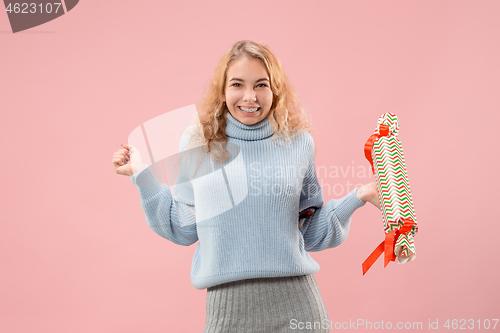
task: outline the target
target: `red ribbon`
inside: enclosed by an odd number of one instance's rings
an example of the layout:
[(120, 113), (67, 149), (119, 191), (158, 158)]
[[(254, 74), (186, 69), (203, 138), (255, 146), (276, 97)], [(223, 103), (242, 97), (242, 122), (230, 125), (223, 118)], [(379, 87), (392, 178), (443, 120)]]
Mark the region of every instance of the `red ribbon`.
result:
[(380, 134), (374, 134), (369, 137), (369, 138), (366, 142), (364, 147), (365, 155), (366, 159), (370, 162), (372, 169), (373, 174), (375, 174), (372, 157), (372, 149), (374, 142), (380, 138), (380, 137), (387, 136), (389, 133), (389, 126), (384, 124), (380, 124), (379, 130)]
[(363, 276), (370, 268), (380, 256), (385, 251), (384, 268), (388, 265), (390, 261), (395, 261), (396, 257), (395, 252), (395, 244), (398, 238), (402, 234), (406, 234), (411, 231), (412, 228), (415, 223), (411, 218), (403, 219), (404, 225), (400, 229), (394, 230), (386, 234), (385, 240), (378, 246), (362, 264)]

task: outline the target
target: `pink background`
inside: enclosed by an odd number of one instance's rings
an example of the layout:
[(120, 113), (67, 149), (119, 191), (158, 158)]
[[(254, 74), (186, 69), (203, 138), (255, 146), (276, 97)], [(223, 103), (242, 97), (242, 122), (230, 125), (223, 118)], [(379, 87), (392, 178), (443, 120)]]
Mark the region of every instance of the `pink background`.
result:
[(500, 109), (500, 2), (479, 0), (419, 1), (201, 1), (135, 2), (82, 0), (68, 15), (24, 32), (12, 34), (5, 11), (0, 12), (0, 82), (2, 199), (0, 245), (0, 332), (201, 332), (204, 326), (206, 290), (196, 290), (189, 280), (191, 261), (196, 245), (184, 247), (166, 241), (147, 227), (137, 191), (128, 178), (114, 173), (110, 159), (135, 127), (165, 112), (199, 102), (200, 95), (220, 57), (236, 40), (249, 39), (264, 43), (277, 55), (313, 119), (317, 167), (342, 170), (347, 175), (318, 174), (325, 187), (325, 201), (345, 195), (349, 185), (373, 181), (362, 148), (382, 112), (397, 114), (420, 231), (416, 238), (417, 260), (404, 265), (392, 263), (384, 270), (381, 258), (364, 277), (360, 265), (383, 238), (381, 213), (368, 205), (355, 212), (349, 236), (342, 246), (311, 255), (322, 267), (316, 278), (332, 322), (366, 320), (373, 322), (422, 322), (426, 332), (429, 321), (439, 320), (440, 331), (447, 319), (487, 319), (500, 318), (499, 275), (497, 251), (500, 228), (496, 214), (499, 159), (496, 146)]

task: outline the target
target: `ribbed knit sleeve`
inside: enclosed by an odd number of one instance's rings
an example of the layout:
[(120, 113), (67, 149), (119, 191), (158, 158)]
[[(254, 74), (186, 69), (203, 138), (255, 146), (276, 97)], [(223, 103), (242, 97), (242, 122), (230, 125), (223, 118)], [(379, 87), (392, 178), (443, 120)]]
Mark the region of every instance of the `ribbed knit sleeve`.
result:
[(340, 199), (333, 199), (329, 201), (322, 207), (316, 210), (304, 223), (301, 229), (303, 234), (306, 251), (315, 252), (330, 248), (336, 247), (344, 242), (347, 236), (351, 222), (351, 217), (356, 209), (366, 204), (356, 196), (356, 188), (347, 195)]
[(299, 210), (301, 211), (307, 208), (311, 207), (315, 207), (319, 208), (323, 206), (323, 196), (322, 189), (317, 179), (315, 168), (315, 164), (314, 160), (315, 156), (315, 152), (314, 139), (309, 133), (304, 133), (304, 148), (307, 152), (307, 168), (304, 175), (300, 197)]
[[(139, 172), (131, 176), (131, 181), (138, 188), (141, 201), (141, 206), (145, 214), (146, 220), (150, 228), (160, 236), (177, 244), (187, 246), (195, 243), (198, 239), (195, 216), (195, 212), (193, 191), (191, 181), (178, 181), (186, 176), (182, 174), (184, 169), (181, 161), (180, 174), (178, 180), (174, 186), (175, 194), (172, 193), (170, 189), (166, 184), (160, 183), (154, 175), (149, 166), (147, 166)], [(181, 140), (181, 150), (185, 141), (185, 135)]]
[(314, 142), (312, 142), (312, 152), (310, 156), (310, 163), (304, 178), (303, 186), (299, 208), (300, 210), (312, 207), (310, 215), (301, 224), (299, 229), (303, 236), (306, 251), (315, 252), (338, 246), (346, 239), (349, 229), (351, 221), (351, 216), (357, 208), (363, 207), (366, 203), (357, 197), (355, 189), (341, 199), (333, 199), (329, 201), (323, 206), (323, 193), (317, 178), (314, 161)]

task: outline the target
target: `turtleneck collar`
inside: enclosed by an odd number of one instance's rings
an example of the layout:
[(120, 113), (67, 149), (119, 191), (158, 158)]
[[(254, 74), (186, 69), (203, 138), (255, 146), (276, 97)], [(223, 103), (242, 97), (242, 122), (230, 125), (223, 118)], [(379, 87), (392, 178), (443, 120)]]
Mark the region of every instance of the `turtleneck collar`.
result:
[(255, 124), (251, 125), (247, 125), (242, 123), (233, 117), (229, 111), (226, 114), (226, 134), (228, 137), (242, 140), (247, 141), (252, 141), (265, 139), (270, 137), (275, 133), (268, 117)]

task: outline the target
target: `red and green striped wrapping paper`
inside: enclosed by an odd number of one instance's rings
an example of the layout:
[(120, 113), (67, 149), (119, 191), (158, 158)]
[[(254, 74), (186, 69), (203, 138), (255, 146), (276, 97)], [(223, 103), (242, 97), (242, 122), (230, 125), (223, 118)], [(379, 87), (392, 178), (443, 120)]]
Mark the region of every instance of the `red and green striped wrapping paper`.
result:
[[(406, 220), (410, 220), (414, 222), (410, 232), (400, 234), (395, 242), (394, 251), (395, 261), (399, 263), (405, 263), (414, 260), (416, 257), (414, 237), (418, 231), (417, 221), (408, 178), (402, 145), (397, 137), (399, 130), (399, 124), (397, 116), (391, 113), (385, 113), (379, 118), (377, 127), (374, 133), (379, 137), (373, 142), (372, 153), (373, 167), (375, 172), (378, 186), (379, 197), (383, 218), (385, 234), (401, 228)], [(381, 136), (381, 125), (387, 125), (389, 130)]]

